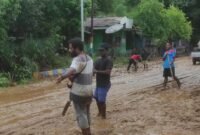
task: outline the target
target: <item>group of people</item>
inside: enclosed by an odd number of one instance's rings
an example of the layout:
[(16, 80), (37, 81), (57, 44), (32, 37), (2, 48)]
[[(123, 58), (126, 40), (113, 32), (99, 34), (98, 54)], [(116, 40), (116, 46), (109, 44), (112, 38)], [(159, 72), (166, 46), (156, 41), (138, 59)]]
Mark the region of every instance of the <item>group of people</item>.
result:
[[(68, 70), (67, 74), (61, 76), (57, 79), (57, 83), (59, 83), (63, 80), (67, 78), (72, 81), (72, 85), (70, 88), (70, 99), (73, 103), (75, 111), (78, 124), (78, 125), (81, 129), (83, 135), (91, 135), (90, 126), (90, 107), (93, 97), (96, 101), (96, 102), (98, 110), (98, 116), (102, 118), (102, 119), (106, 119), (106, 100), (107, 94), (111, 86), (110, 77), (111, 72), (113, 67), (113, 63), (112, 61), (108, 56), (108, 51), (109, 47), (106, 43), (102, 43), (99, 49), (100, 55), (101, 53), (101, 58), (97, 59), (97, 61), (93, 62), (92, 58), (84, 52), (84, 48), (83, 43), (79, 38), (74, 38), (68, 42), (69, 50), (70, 54), (73, 59), (70, 67)], [(92, 82), (93, 75), (96, 75), (96, 88), (94, 92), (93, 93)]]
[[(94, 62), (92, 58), (84, 52), (84, 46), (82, 41), (78, 38), (75, 38), (68, 41), (69, 51), (73, 59), (71, 65), (66, 74), (61, 76), (57, 80), (57, 84), (67, 78), (72, 82), (72, 86), (70, 88), (70, 99), (73, 103), (78, 124), (82, 131), (82, 135), (91, 135), (90, 124), (91, 124), (90, 113), (90, 107), (93, 97), (96, 101), (98, 112), (98, 116), (102, 118), (102, 119), (106, 119), (106, 100), (107, 94), (111, 86), (110, 76), (113, 67), (113, 63), (111, 59), (108, 55), (109, 46), (105, 43), (102, 43), (99, 50), (101, 57)], [(163, 63), (164, 69), (164, 86), (165, 88), (169, 77), (173, 77), (177, 82), (180, 88), (180, 82), (175, 75), (175, 68), (174, 63), (176, 52), (171, 46), (168, 42), (166, 46), (166, 51), (163, 57), (164, 65)], [(92, 79), (95, 74), (96, 76), (96, 88), (93, 92), (92, 83)], [(132, 56), (132, 59), (140, 60), (140, 56)], [(128, 69), (129, 69), (131, 64), (135, 62), (131, 60), (130, 59)]]

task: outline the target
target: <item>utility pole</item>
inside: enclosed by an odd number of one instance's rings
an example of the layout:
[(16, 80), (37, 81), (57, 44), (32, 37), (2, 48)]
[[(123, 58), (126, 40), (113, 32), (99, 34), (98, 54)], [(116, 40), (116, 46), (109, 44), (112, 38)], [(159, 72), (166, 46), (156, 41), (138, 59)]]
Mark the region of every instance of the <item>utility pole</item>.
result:
[(81, 0), (81, 39), (84, 43), (84, 4), (83, 0)]
[(91, 13), (91, 37), (89, 38), (91, 38), (90, 42), (91, 40), (90, 45), (90, 55), (93, 55), (93, 37), (94, 39), (93, 27), (94, 21), (93, 23), (94, 15), (94, 0), (92, 0)]

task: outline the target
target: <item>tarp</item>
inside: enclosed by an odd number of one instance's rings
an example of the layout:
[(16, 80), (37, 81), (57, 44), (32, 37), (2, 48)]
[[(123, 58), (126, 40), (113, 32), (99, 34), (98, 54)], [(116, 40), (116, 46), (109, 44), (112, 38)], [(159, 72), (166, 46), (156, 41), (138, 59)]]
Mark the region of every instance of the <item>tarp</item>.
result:
[(121, 24), (116, 24), (112, 26), (111, 26), (108, 28), (107, 28), (105, 32), (108, 34), (114, 33), (120, 31), (122, 28), (123, 30), (123, 25)]

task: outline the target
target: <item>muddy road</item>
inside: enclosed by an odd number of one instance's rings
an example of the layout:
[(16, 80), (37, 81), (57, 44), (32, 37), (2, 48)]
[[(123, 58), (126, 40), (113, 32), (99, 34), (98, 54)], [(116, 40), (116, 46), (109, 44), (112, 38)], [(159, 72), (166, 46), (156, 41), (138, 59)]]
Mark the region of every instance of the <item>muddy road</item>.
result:
[[(107, 120), (102, 120), (96, 117), (97, 109), (93, 101), (91, 110), (92, 116), (92, 132), (96, 135), (200, 135), (200, 65), (193, 66), (190, 58), (185, 57), (183, 58), (178, 58), (176, 62), (177, 67), (176, 72), (182, 83), (182, 87), (180, 90), (176, 88), (176, 84), (172, 80), (168, 85), (167, 89), (163, 91), (162, 84), (162, 68), (158, 62), (151, 63), (148, 71), (140, 71), (136, 73), (126, 74), (125, 69), (114, 69), (112, 80), (112, 87), (109, 93), (108, 99)], [(68, 99), (69, 90), (66, 89), (65, 82), (59, 85), (54, 85), (55, 82), (48, 80), (24, 86), (20, 86), (9, 88), (1, 88), (0, 93), (0, 135), (80, 135), (80, 132), (76, 124), (73, 107), (70, 107), (65, 117), (60, 116), (64, 105)]]

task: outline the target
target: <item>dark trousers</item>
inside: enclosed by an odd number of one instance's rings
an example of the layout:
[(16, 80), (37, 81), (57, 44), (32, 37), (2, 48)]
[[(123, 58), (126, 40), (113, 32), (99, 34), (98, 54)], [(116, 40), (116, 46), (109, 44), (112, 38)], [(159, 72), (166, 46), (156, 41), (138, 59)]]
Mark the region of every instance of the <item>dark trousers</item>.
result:
[(175, 72), (175, 67), (170, 68), (172, 69), (169, 68), (165, 68), (163, 72), (164, 82), (164, 87), (166, 87), (168, 81), (168, 77), (174, 77), (172, 78), (176, 81), (179, 88), (181, 87), (181, 84), (178, 78), (176, 77)]
[(132, 64), (134, 65), (136, 71), (137, 69), (137, 62), (135, 60), (131, 59), (129, 59), (129, 63), (127, 69), (128, 72)]

